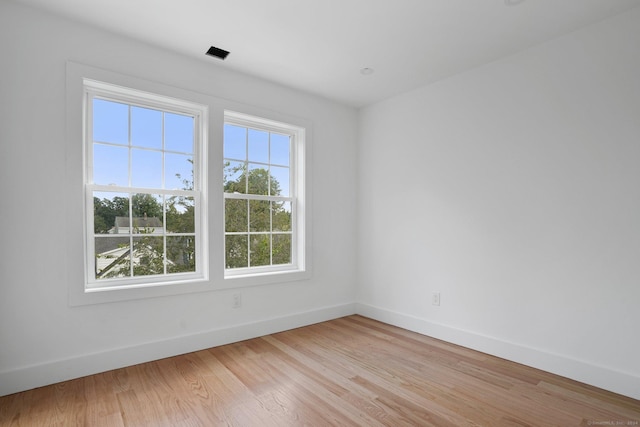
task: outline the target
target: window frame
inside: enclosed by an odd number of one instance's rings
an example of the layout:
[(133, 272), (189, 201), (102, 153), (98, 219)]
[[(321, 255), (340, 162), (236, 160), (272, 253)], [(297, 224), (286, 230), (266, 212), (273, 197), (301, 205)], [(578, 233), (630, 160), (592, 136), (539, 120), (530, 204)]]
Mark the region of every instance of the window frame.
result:
[[(228, 124), (255, 130), (287, 135), (290, 137), (289, 186), (289, 196), (264, 196), (248, 194), (240, 194), (226, 193), (223, 188), (223, 238), (224, 279), (237, 282), (255, 283), (263, 282), (273, 276), (282, 277), (293, 274), (292, 279), (305, 277), (308, 272), (307, 221), (306, 209), (307, 191), (306, 179), (307, 159), (307, 127), (231, 110), (224, 110), (224, 125)], [(224, 204), (228, 199), (251, 200), (272, 200), (290, 201), (292, 214), (291, 225), (291, 263), (262, 266), (231, 268), (226, 268), (226, 237)], [(224, 163), (227, 159), (223, 150), (222, 157)], [(252, 233), (247, 229), (247, 236)], [(273, 235), (273, 230), (268, 234)]]
[[(312, 180), (313, 122), (308, 119), (258, 106), (214, 96), (187, 84), (183, 85), (178, 77), (171, 85), (167, 80), (159, 81), (70, 61), (66, 62), (66, 97), (60, 101), (66, 108), (66, 136), (64, 173), (67, 180), (63, 192), (66, 208), (63, 222), (67, 289), (67, 300), (70, 307), (140, 300), (205, 292), (232, 290), (249, 287), (293, 283), (302, 284), (313, 276)], [(202, 181), (203, 235), (208, 237), (205, 247), (208, 253), (203, 262), (206, 270), (204, 278), (171, 283), (164, 283), (126, 287), (115, 287), (86, 291), (86, 227), (84, 223), (87, 209), (85, 183), (84, 119), (83, 114), (84, 92), (84, 78), (158, 95), (200, 104), (207, 107), (208, 118), (203, 121), (202, 158), (209, 171)], [(298, 202), (298, 217), (303, 223), (298, 222), (297, 227), (302, 230), (298, 240), (298, 247), (303, 247), (304, 258), (299, 258), (298, 269), (294, 270), (226, 277), (224, 273), (224, 240), (220, 238), (224, 233), (224, 197), (217, 195), (223, 185), (223, 135), (225, 110), (282, 123), (287, 123), (305, 129), (304, 147), (297, 154), (299, 166), (305, 169), (299, 184), (304, 190), (304, 199)]]
[[(85, 198), (84, 231), (85, 270), (84, 291), (88, 293), (98, 291), (181, 284), (208, 279), (208, 256), (207, 209), (206, 185), (207, 169), (206, 147), (207, 143), (208, 107), (202, 104), (83, 77), (83, 162)], [(95, 269), (94, 199), (94, 191), (128, 193), (130, 198), (135, 194), (168, 195), (182, 195), (194, 198), (194, 230), (193, 235), (195, 239), (195, 272), (167, 273), (165, 268), (164, 274), (110, 279), (97, 279)], [(93, 99), (101, 99), (133, 106), (158, 110), (164, 112), (186, 115), (194, 118), (193, 174), (194, 186), (193, 190), (171, 190), (159, 188), (144, 188), (125, 186), (100, 185), (93, 182), (93, 150), (94, 146), (92, 125)], [(165, 239), (169, 234), (165, 229), (161, 236)], [(162, 147), (161, 151), (162, 155), (170, 151)], [(127, 147), (132, 148), (129, 140)], [(133, 207), (130, 203), (130, 214)]]

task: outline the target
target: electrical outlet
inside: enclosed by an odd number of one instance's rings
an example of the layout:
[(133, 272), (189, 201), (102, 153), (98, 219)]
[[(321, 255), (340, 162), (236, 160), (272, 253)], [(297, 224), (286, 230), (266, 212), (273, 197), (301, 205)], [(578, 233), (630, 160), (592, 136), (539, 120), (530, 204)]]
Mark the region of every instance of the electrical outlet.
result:
[(440, 306), (440, 293), (438, 292), (433, 292), (432, 295), (432, 305), (436, 306)]
[(233, 294), (233, 308), (236, 309), (241, 307), (242, 305), (242, 295), (239, 293), (235, 293), (237, 294)]

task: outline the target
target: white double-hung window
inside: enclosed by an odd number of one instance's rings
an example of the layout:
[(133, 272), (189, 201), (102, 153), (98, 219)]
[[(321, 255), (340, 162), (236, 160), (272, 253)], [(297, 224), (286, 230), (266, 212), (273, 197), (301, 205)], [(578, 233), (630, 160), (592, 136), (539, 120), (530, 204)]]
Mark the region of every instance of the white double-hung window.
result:
[(86, 225), (86, 291), (110, 288), (143, 286), (204, 279), (207, 271), (204, 185), (206, 174), (206, 164), (203, 153), (206, 139), (207, 107), (195, 103), (85, 79), (84, 84), (84, 125)]
[(225, 278), (235, 278), (255, 275), (305, 271), (305, 217), (303, 213), (305, 208), (304, 180), (305, 156), (305, 129), (297, 126), (238, 113), (226, 110), (224, 129), (224, 177), (223, 181), (225, 238)]

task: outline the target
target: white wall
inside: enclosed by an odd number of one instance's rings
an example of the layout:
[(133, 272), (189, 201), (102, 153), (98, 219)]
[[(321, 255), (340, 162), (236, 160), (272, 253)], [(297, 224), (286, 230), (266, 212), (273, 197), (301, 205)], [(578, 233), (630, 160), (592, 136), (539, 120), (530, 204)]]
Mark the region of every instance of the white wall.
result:
[[(213, 62), (198, 61), (0, 0), (0, 214), (2, 237), (0, 264), (0, 394), (336, 317), (353, 311), (640, 398), (638, 307), (640, 299), (640, 198), (638, 194), (640, 142), (640, 9), (505, 59), (364, 109), (359, 116), (350, 108), (224, 69)], [(77, 277), (78, 270), (68, 271), (69, 257), (80, 252), (82, 241), (68, 243), (65, 196), (69, 189), (65, 167), (65, 62), (70, 60), (303, 118), (313, 122), (313, 279), (306, 281), (242, 289), (243, 309), (232, 310), (232, 290), (70, 308), (67, 296), (69, 277)], [(442, 306), (429, 305), (432, 291), (442, 292)]]
[[(359, 294), (359, 312), (389, 322), (640, 398), (640, 315), (640, 8), (504, 59), (361, 110), (359, 127)], [(441, 292), (441, 307), (431, 305), (431, 292)]]
[[(212, 59), (199, 61), (66, 20), (10, 2), (0, 1), (0, 176), (2, 247), (0, 259), (0, 395), (94, 372), (194, 350), (353, 313), (355, 296), (355, 215), (356, 111), (329, 101), (230, 71)], [(77, 155), (65, 152), (65, 67), (68, 60), (242, 103), (281, 114), (300, 117), (313, 123), (313, 214), (313, 277), (309, 280), (241, 289), (243, 308), (232, 309), (232, 290), (74, 307), (68, 305), (68, 282), (79, 276), (83, 263), (81, 257), (75, 264), (67, 259), (81, 253), (82, 240), (68, 242), (67, 235), (79, 235), (78, 230), (68, 230), (65, 215), (69, 184), (64, 162)]]

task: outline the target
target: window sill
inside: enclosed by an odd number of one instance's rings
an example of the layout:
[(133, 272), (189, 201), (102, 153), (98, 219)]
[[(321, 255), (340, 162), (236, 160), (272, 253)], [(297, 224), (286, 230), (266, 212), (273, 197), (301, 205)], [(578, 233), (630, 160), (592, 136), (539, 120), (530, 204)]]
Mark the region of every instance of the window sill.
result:
[(69, 306), (78, 306), (107, 303), (167, 296), (209, 291), (217, 289), (207, 279), (192, 279), (188, 280), (154, 283), (150, 283), (127, 286), (92, 288), (70, 290), (69, 301)]
[(260, 272), (241, 274), (225, 275), (224, 280), (225, 288), (236, 287), (245, 287), (279, 283), (288, 282), (307, 280), (311, 278), (311, 272), (306, 270), (292, 269), (293, 270)]

